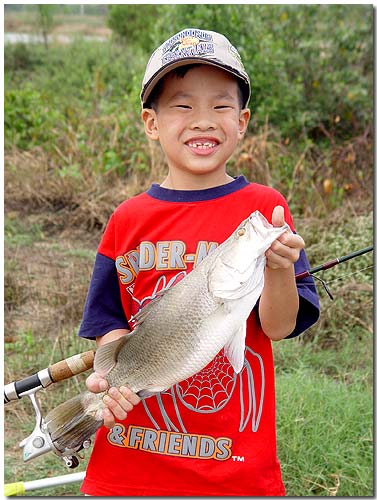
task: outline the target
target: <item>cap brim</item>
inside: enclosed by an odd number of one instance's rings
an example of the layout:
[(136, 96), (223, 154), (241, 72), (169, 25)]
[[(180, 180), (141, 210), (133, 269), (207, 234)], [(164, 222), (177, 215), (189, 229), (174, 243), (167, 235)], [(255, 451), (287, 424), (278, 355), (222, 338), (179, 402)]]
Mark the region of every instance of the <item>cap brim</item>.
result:
[(204, 64), (214, 66), (224, 70), (234, 75), (243, 83), (246, 88), (247, 94), (245, 105), (246, 106), (250, 96), (250, 83), (243, 75), (232, 68), (217, 61), (206, 58), (194, 57), (196, 58), (188, 57), (179, 59), (179, 61), (173, 61), (162, 68), (156, 73), (153, 76), (143, 87), (140, 97), (143, 105), (147, 102), (150, 95), (157, 83), (168, 73), (174, 69), (183, 66), (191, 64)]

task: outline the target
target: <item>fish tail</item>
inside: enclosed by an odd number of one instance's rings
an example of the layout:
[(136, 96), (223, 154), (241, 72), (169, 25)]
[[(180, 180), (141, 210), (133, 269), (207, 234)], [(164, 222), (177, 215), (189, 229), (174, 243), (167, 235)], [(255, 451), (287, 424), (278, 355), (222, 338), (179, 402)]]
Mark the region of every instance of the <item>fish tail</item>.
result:
[(48, 413), (45, 419), (47, 429), (52, 441), (57, 448), (62, 451), (66, 449), (77, 449), (84, 441), (89, 439), (103, 423), (103, 419), (96, 417), (97, 411), (105, 407), (102, 402), (103, 393), (97, 394), (89, 392), (85, 392), (59, 405)]

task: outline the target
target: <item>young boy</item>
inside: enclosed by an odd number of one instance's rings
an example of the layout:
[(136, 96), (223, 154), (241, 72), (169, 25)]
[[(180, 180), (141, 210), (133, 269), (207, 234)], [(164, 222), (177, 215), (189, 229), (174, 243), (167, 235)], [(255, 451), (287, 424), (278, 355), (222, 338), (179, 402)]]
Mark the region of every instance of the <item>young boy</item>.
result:
[[(128, 333), (130, 318), (163, 289), (171, 286), (191, 270), (217, 245), (224, 241), (247, 216), (257, 209), (276, 227), (287, 221), (293, 231), (292, 218), (283, 196), (271, 188), (248, 182), (242, 175), (234, 179), (227, 174), (226, 164), (246, 131), (250, 115), (247, 105), (250, 95), (250, 82), (237, 51), (224, 36), (210, 31), (186, 29), (170, 38), (153, 53), (147, 66), (141, 94), (143, 120), (147, 137), (160, 143), (168, 164), (167, 176), (160, 185), (154, 183), (148, 191), (124, 202), (113, 213), (99, 246), (79, 336), (96, 339), (98, 347)], [(98, 496), (280, 496), (285, 494), (276, 452), (275, 423), (274, 377), (271, 341), (298, 335), (318, 319), (319, 305), (313, 281), (310, 277), (296, 286), (295, 274), (309, 267), (303, 248), (304, 240), (295, 233), (285, 232), (266, 253), (265, 284), (259, 301), (248, 319), (244, 369), (236, 376), (222, 351), (201, 373), (163, 393), (142, 401), (126, 387), (110, 388), (104, 400), (108, 408), (103, 411), (104, 426), (98, 431), (82, 489), (83, 493)], [(94, 372), (87, 380), (87, 387), (95, 393), (108, 389), (106, 380)]]

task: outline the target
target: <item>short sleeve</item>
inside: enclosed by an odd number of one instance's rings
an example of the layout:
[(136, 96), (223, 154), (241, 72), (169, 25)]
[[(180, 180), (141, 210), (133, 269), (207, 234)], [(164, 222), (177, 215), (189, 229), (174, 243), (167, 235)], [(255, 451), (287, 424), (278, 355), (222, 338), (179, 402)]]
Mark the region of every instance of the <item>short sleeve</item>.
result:
[[(287, 338), (292, 338), (298, 336), (310, 327), (318, 320), (320, 313), (320, 309), (319, 300), (314, 280), (310, 275), (308, 277), (301, 279), (296, 282), (299, 298), (299, 309), (297, 317), (295, 329), (293, 331)], [(305, 251), (301, 249), (300, 257), (294, 266), (296, 275), (309, 269), (309, 263)]]
[[(310, 276), (296, 282), (299, 299), (299, 307), (295, 329), (285, 338), (292, 338), (298, 336), (310, 327), (318, 320), (320, 312), (319, 300), (313, 278)], [(299, 259), (294, 265), (295, 275), (309, 269), (309, 265), (307, 257), (304, 250), (301, 250)], [(259, 311), (259, 298), (253, 309), (256, 315), (258, 323), (260, 323), (258, 309)]]
[(97, 253), (91, 280), (83, 312), (83, 316), (78, 335), (83, 338), (94, 339), (99, 336), (102, 336), (114, 329), (130, 329), (129, 325), (126, 319), (122, 305), (120, 295), (119, 283), (114, 261), (106, 256)]

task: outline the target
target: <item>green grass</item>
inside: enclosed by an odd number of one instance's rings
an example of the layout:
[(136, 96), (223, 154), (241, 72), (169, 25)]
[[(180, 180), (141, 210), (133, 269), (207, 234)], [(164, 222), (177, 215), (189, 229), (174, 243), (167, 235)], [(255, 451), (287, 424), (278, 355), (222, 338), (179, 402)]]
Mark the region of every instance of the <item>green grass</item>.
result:
[(5, 217), (4, 228), (4, 234), (5, 240), (7, 247), (15, 247), (20, 245), (25, 246), (30, 246), (36, 241), (42, 240), (44, 236), (43, 231), (40, 225), (36, 223), (32, 224), (27, 224), (29, 223), (23, 221), (18, 218), (14, 218), (7, 216), (9, 217)]
[(311, 370), (301, 369), (295, 372), (279, 374), (276, 381), (277, 391), (277, 430), (278, 450), (284, 479), (288, 496), (373, 496), (373, 414), (372, 391), (370, 386), (361, 381), (349, 385), (329, 378)]
[(276, 376), (277, 428), (278, 455), (288, 496), (372, 496), (373, 490), (373, 334), (357, 324), (353, 329), (337, 332), (336, 342), (324, 348), (322, 344), (326, 339), (312, 336), (316, 326), (296, 339), (287, 340), (273, 344)]

